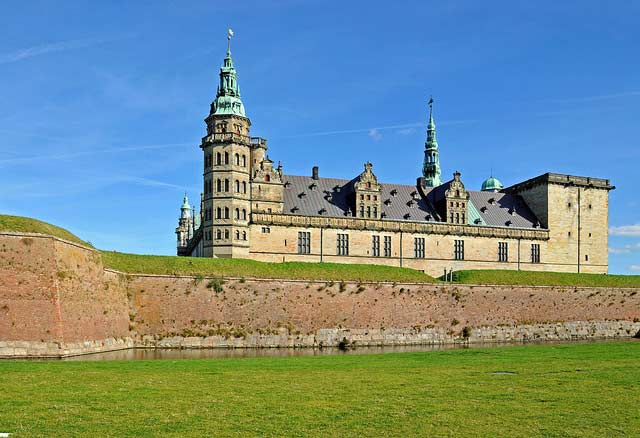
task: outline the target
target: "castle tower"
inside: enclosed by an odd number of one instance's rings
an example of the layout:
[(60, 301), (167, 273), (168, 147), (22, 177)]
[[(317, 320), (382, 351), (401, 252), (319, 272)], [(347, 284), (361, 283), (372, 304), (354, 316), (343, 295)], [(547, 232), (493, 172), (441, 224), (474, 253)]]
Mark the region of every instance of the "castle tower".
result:
[(427, 131), (427, 138), (425, 143), (425, 147), (423, 167), (423, 171), (424, 183), (426, 187), (436, 187), (442, 184), (438, 144), (436, 138), (436, 129), (433, 114), (433, 99), (430, 97), (429, 104), (429, 119)]
[(178, 226), (175, 231), (177, 236), (177, 255), (183, 255), (189, 242), (189, 239), (193, 236), (192, 231), (192, 224), (191, 209), (187, 195), (185, 194), (181, 208), (181, 211)]
[(251, 154), (250, 121), (246, 116), (237, 79), (237, 75), (231, 55), (230, 42), (233, 32), (229, 29), (227, 53), (219, 74), (219, 83), (215, 99), (212, 103), (209, 116), (205, 120), (207, 127), (207, 134), (202, 140), (201, 146), (204, 156), (204, 211), (202, 228), (203, 232), (203, 257), (247, 257), (249, 248), (249, 223), (251, 211), (250, 196)]

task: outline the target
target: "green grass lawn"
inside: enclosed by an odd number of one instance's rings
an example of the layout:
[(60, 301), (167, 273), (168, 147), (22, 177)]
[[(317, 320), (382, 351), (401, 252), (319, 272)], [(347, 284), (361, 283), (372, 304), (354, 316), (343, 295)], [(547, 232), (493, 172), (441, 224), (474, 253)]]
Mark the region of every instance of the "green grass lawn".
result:
[(9, 432), (19, 436), (361, 436), (559, 436), (637, 436), (640, 431), (640, 342), (560, 345), (542, 345), (417, 353), (280, 358), (87, 362), (0, 362), (0, 432)]
[(305, 263), (301, 262), (267, 263), (244, 259), (219, 259), (167, 256), (140, 255), (103, 251), (102, 258), (105, 266), (127, 273), (204, 275), (230, 277), (324, 280), (338, 280), (417, 282), (429, 283), (435, 280), (421, 271), (405, 268), (376, 265), (324, 263)]
[(613, 275), (574, 273), (540, 272), (503, 270), (467, 270), (454, 272), (454, 282), (470, 284), (499, 284), (532, 285), (573, 286), (598, 287), (640, 287), (640, 275)]

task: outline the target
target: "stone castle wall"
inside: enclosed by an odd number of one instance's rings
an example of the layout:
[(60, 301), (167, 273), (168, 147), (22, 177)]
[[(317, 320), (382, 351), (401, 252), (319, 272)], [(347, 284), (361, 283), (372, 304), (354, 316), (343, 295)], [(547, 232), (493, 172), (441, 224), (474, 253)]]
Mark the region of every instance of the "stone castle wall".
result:
[(357, 344), (418, 344), (464, 342), (495, 342), (525, 340), (559, 340), (630, 337), (640, 331), (640, 291), (635, 289), (449, 285), (298, 281), (293, 280), (225, 279), (144, 275), (126, 275), (103, 268), (99, 252), (47, 236), (12, 233), (1, 233), (0, 241), (0, 356), (16, 357), (35, 356), (59, 356), (132, 347), (243, 347), (334, 346), (344, 339)]

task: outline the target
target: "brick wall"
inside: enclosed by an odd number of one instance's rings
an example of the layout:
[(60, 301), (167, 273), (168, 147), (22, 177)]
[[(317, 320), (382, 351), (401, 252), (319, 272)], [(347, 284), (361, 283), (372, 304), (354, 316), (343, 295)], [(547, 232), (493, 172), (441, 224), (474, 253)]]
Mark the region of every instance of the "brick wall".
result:
[(228, 346), (289, 346), (334, 345), (344, 336), (362, 343), (433, 343), (462, 341), (465, 326), (472, 331), (467, 341), (542, 339), (566, 339), (633, 336), (640, 328), (640, 290), (634, 289), (404, 284), (370, 284), (284, 280), (218, 279), (168, 276), (127, 275), (103, 269), (99, 252), (47, 236), (4, 233), (0, 235), (0, 356), (56, 356), (139, 346), (201, 347)]

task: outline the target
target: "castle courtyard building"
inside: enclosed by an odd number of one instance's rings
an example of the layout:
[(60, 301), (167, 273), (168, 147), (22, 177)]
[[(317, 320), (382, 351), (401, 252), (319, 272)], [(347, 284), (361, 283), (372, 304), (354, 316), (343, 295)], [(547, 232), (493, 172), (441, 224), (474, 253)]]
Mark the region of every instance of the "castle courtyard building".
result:
[(413, 186), (379, 181), (370, 162), (366, 162), (359, 173), (343, 179), (322, 177), (319, 167), (312, 167), (308, 175), (288, 175), (267, 156), (267, 140), (250, 135), (251, 122), (246, 114), (229, 45), (220, 72), (217, 92), (206, 120), (206, 133), (200, 146), (203, 153), (203, 190), (198, 214), (184, 198), (177, 230), (177, 253), (182, 256), (242, 258), (274, 262), (290, 261), (376, 264), (409, 267), (439, 276), (446, 270), (477, 269), (500, 269), (600, 273), (608, 273), (608, 193), (614, 188), (607, 179), (548, 173), (505, 187), (492, 174), (477, 191), (466, 188), (460, 172), (455, 171), (450, 179), (443, 181), (433, 104), (430, 100), (422, 169)]

